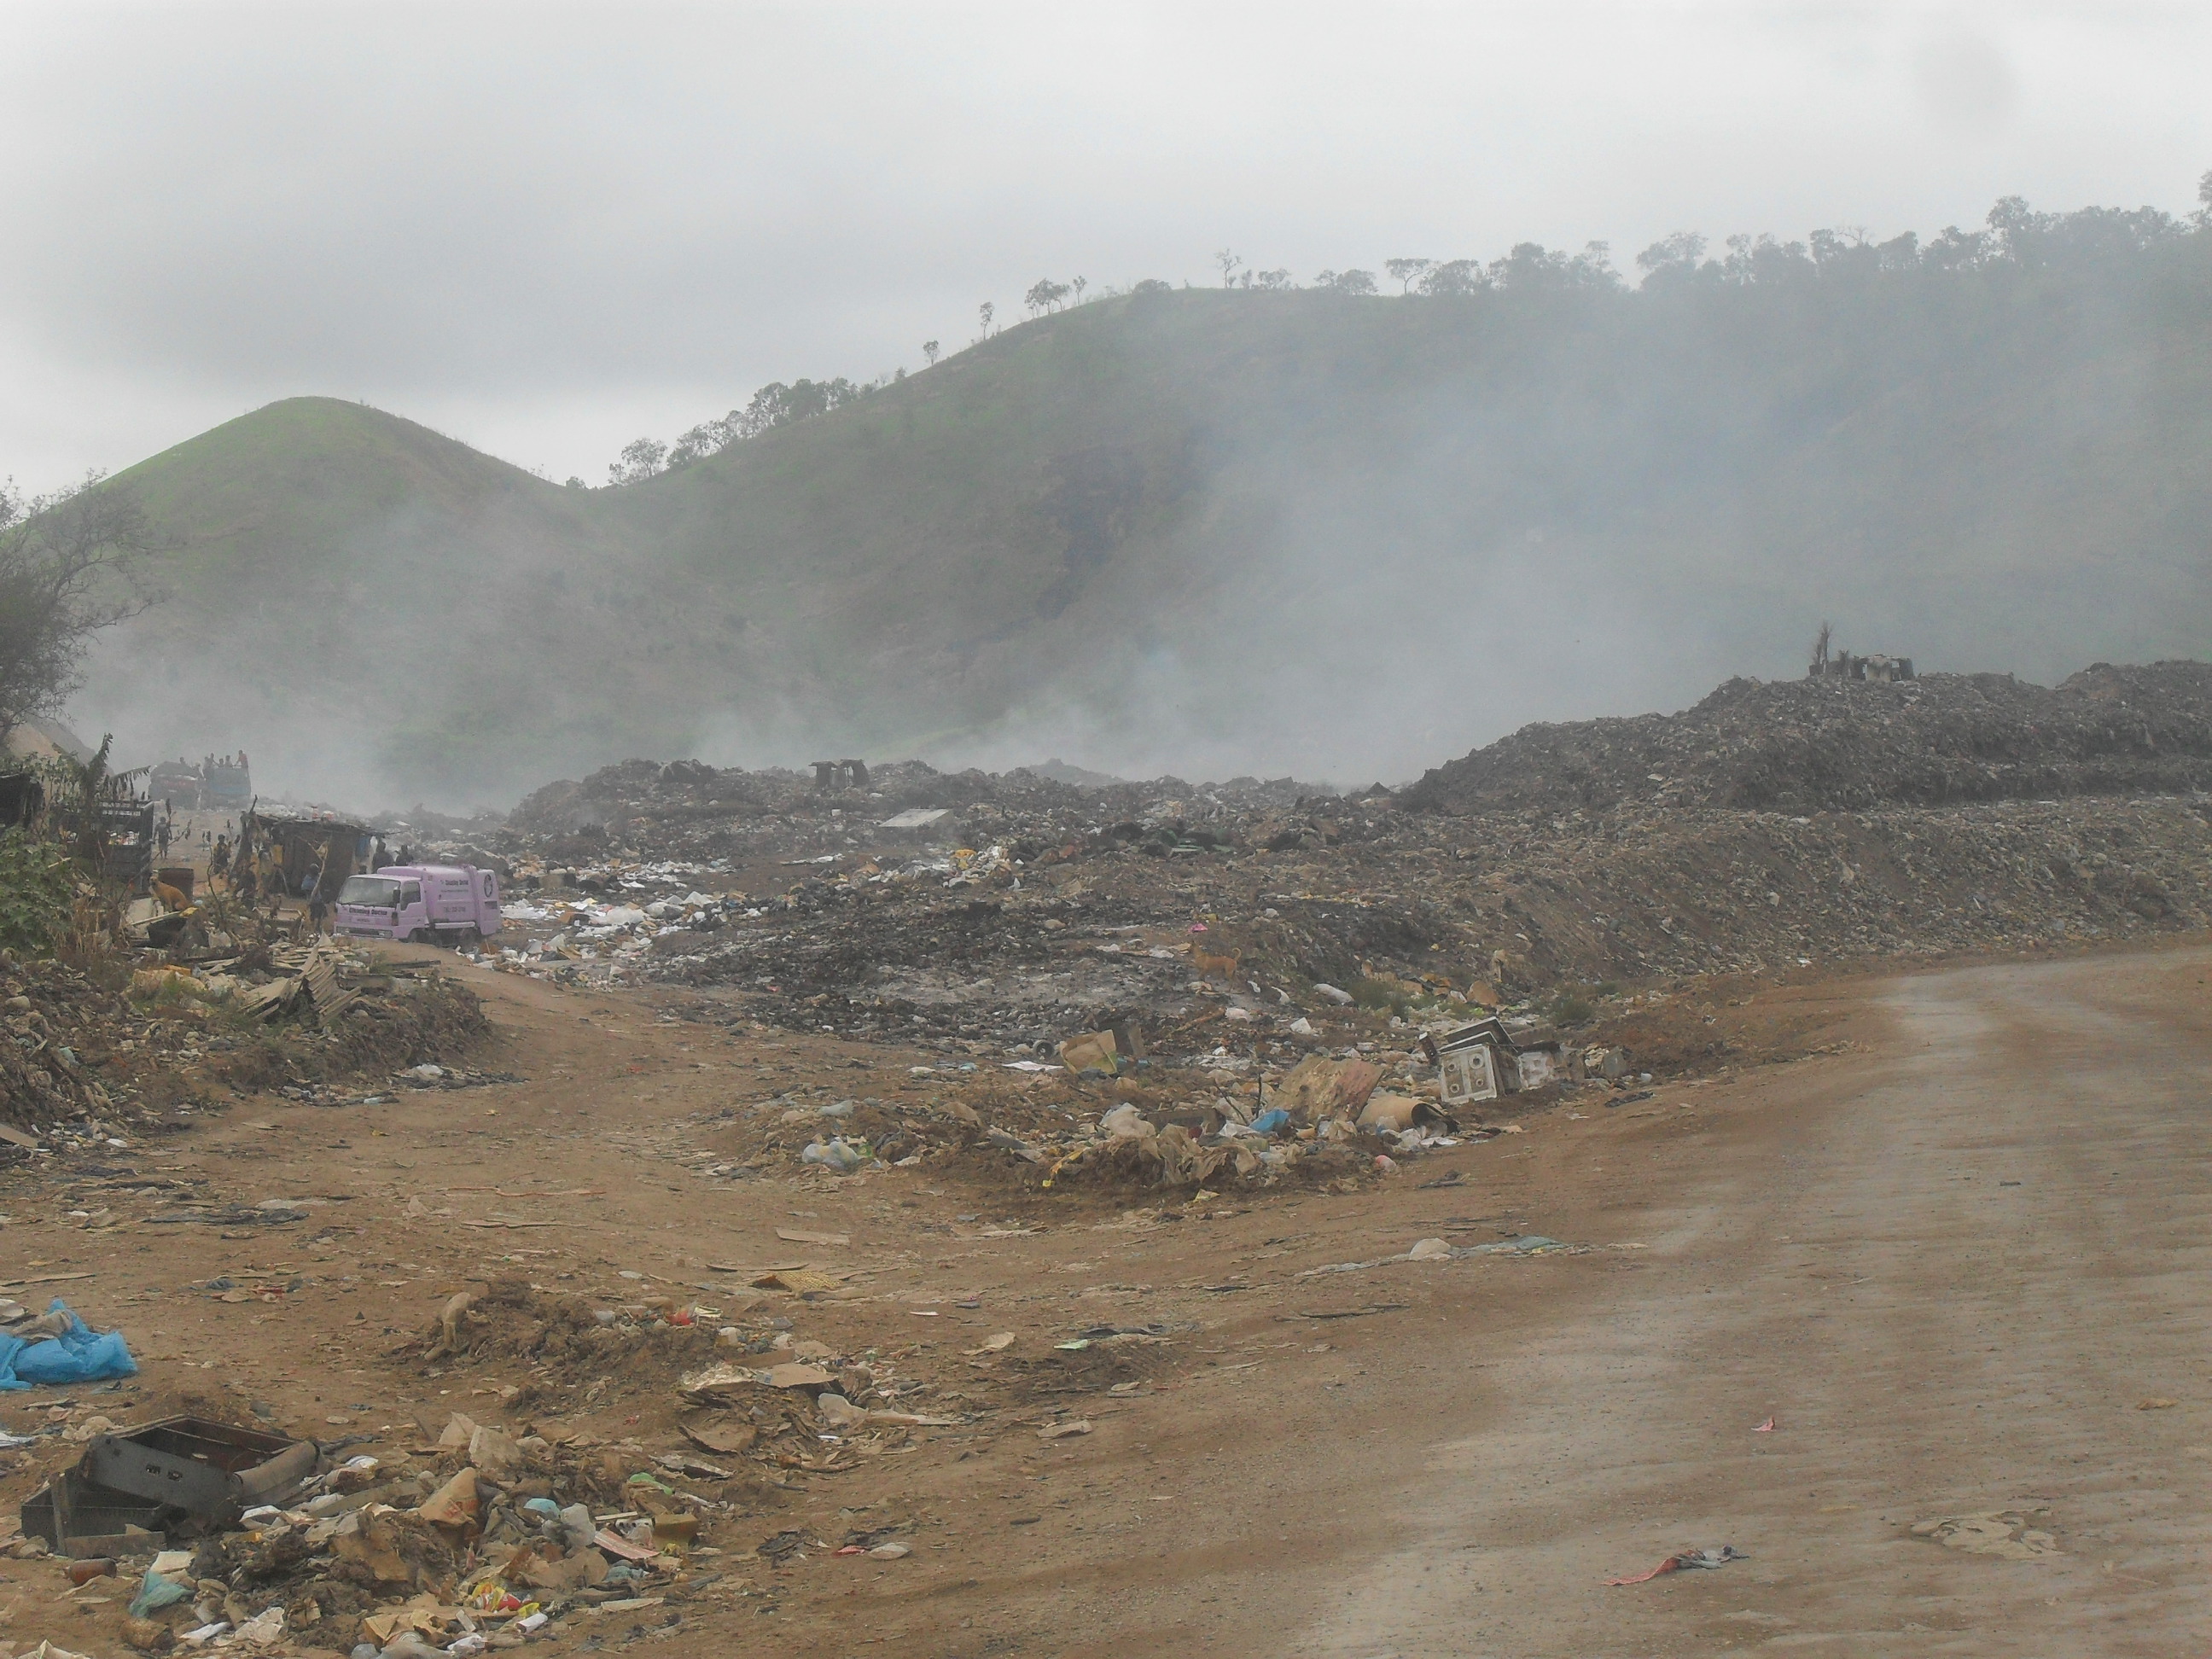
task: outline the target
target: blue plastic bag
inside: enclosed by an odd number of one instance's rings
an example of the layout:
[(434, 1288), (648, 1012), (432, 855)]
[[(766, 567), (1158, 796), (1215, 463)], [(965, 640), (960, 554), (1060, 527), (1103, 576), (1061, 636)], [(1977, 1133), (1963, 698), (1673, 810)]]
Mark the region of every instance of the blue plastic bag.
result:
[(143, 1619), (158, 1609), (184, 1601), (193, 1594), (195, 1586), (189, 1581), (183, 1582), (156, 1571), (149, 1566), (145, 1571), (140, 1589), (128, 1606), (127, 1612), (131, 1618)]
[(1289, 1126), (1291, 1120), (1289, 1111), (1275, 1107), (1261, 1112), (1254, 1118), (1249, 1126), (1253, 1132), (1263, 1134), (1273, 1134)]
[(51, 1303), (49, 1312), (62, 1314), (68, 1318), (68, 1328), (54, 1338), (29, 1342), (0, 1334), (0, 1389), (17, 1390), (37, 1387), (57, 1387), (136, 1375), (138, 1369), (119, 1330), (96, 1334), (58, 1297)]

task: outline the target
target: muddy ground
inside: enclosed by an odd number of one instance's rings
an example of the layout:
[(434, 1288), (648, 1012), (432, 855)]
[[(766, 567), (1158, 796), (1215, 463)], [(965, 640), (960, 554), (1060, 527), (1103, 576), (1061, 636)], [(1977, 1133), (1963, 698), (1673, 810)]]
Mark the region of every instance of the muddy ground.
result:
[[(682, 1582), (647, 1608), (564, 1618), (532, 1647), (842, 1654), (1686, 1654), (1765, 1644), (1826, 1651), (2174, 1653), (2203, 1642), (2192, 1583), (2207, 1538), (2195, 1470), (2212, 1449), (2212, 1396), (2203, 1389), (2206, 1172), (2192, 1138), (2212, 1056), (2212, 949), (2200, 937), (2100, 955), (1714, 982), (1650, 1035), (1706, 1075), (1559, 1101), (1486, 1143), (1441, 1151), (1348, 1190), (1198, 1194), (1047, 1190), (984, 1158), (862, 1173), (714, 1177), (722, 1109), (778, 1089), (854, 1091), (941, 1054), (678, 1017), (678, 991), (580, 992), (513, 975), (477, 974), (492, 1033), (471, 1064), (520, 1082), (330, 1107), (264, 1094), (231, 1099), (182, 1133), (0, 1170), (0, 1291), (67, 1296), (97, 1327), (120, 1326), (143, 1364), (132, 1382), (0, 1397), (8, 1430), (196, 1409), (416, 1457), (456, 1410), (636, 1468), (684, 1443), (677, 1376), (713, 1356), (715, 1322), (874, 1377), (878, 1401), (953, 1424), (884, 1429), (805, 1449), (816, 1468), (728, 1459)], [(122, 1596), (111, 1579), (73, 1593), (52, 1561), (0, 1560), (0, 1642), (119, 1654)], [(606, 1342), (562, 1325), (575, 1310), (659, 1304), (714, 1308), (702, 1325)], [(454, 1292), (503, 1285), (465, 1353), (426, 1357), (424, 1338)], [(1, 1459), (5, 1514), (75, 1448), (53, 1436)], [(1674, 1553), (1728, 1544), (1750, 1559), (1611, 1589)], [(1537, 1236), (1569, 1248), (1389, 1261), (1426, 1238), (1456, 1250)], [(904, 1559), (836, 1556), (846, 1537), (882, 1533), (912, 1543)], [(1943, 1546), (1996, 1531), (2026, 1559)], [(755, 1547), (796, 1530), (800, 1553), (775, 1565)]]

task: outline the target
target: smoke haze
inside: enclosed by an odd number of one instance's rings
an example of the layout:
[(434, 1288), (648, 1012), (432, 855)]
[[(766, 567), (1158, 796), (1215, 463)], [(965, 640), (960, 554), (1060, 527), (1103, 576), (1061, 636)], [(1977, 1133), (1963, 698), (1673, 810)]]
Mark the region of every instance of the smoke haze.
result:
[[(186, 544), (162, 610), (106, 643), (71, 719), (141, 757), (246, 745), (270, 787), (362, 803), (502, 804), (548, 777), (640, 752), (757, 765), (854, 752), (1001, 767), (1054, 756), (1118, 773), (1400, 780), (1528, 720), (1683, 706), (1729, 673), (1790, 674), (1822, 616), (1852, 645), (2052, 681), (2096, 658), (2136, 660), (2198, 650), (2207, 622), (2201, 252), (2097, 222), (2066, 252), (1946, 275), (1944, 227), (1980, 228), (1998, 198), (2185, 208), (2212, 148), (2212, 25), (2193, 9), (1679, 7), (1121, 9), (1097, 15), (990, 8), (20, 9), (21, 47), (0, 70), (0, 141), (27, 161), (0, 183), (18, 246), (0, 273), (1, 463), (33, 487), (183, 444), (131, 476)], [(1705, 286), (1550, 300), (1537, 289), (1352, 301), (1310, 291), (1319, 271), (1606, 242), (1632, 286), (1637, 249), (1686, 228), (1711, 237)], [(945, 360), (851, 409), (663, 478), (586, 494), (626, 440), (673, 437), (773, 380), (918, 370), (926, 338)], [(1852, 246), (1917, 233), (1929, 258), (1874, 281), (1720, 239), (1820, 228)], [(980, 301), (1014, 324), (1030, 283), (1082, 272), (1094, 302), (975, 346)], [(1218, 289), (1217, 248), (1309, 291), (1097, 298), (1146, 276)]]

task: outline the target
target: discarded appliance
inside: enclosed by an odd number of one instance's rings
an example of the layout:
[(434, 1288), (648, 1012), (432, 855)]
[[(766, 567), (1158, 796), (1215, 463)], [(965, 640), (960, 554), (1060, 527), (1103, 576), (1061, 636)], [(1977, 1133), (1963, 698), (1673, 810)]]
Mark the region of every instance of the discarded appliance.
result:
[(293, 1497), (319, 1470), (320, 1454), (315, 1443), (195, 1418), (179, 1417), (92, 1439), (76, 1467), (56, 1476), (23, 1504), (20, 1517), (24, 1534), (44, 1539), (58, 1554), (81, 1558), (128, 1553), (125, 1546), (192, 1521), (219, 1527), (234, 1525), (246, 1510)]
[(1517, 1088), (1520, 1080), (1511, 1064), (1516, 1051), (1511, 1038), (1501, 1021), (1493, 1017), (1453, 1028), (1429, 1040), (1425, 1046), (1433, 1048), (1440, 1072), (1442, 1100), (1447, 1107), (1494, 1100), (1510, 1086)]
[(334, 927), (344, 936), (430, 942), (473, 942), (497, 933), (501, 925), (498, 878), (494, 872), (470, 866), (389, 866), (374, 874), (350, 876), (337, 893)]
[(1564, 1044), (1555, 1040), (1516, 1045), (1510, 1058), (1514, 1085), (1519, 1091), (1531, 1091), (1570, 1075), (1571, 1068)]

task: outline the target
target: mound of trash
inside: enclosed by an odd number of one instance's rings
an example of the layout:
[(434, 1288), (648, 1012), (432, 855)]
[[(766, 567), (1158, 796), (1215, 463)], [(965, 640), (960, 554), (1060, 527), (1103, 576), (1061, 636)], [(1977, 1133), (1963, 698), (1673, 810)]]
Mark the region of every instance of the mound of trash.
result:
[(1512, 1131), (1509, 1121), (1585, 1087), (1622, 1086), (1628, 1055), (1609, 1048), (1571, 1048), (1532, 1019), (1484, 1025), (1498, 1059), (1494, 1076), (1504, 1095), (1447, 1106), (1444, 1070), (1418, 1045), (1401, 1052), (1373, 1043), (1273, 1066), (1223, 1053), (1159, 1060), (1139, 1057), (1102, 1031), (1061, 1046), (1057, 1064), (1036, 1061), (911, 1068), (881, 1096), (840, 1099), (809, 1085), (769, 1099), (697, 1114), (641, 1140), (639, 1146), (714, 1185), (803, 1172), (836, 1178), (864, 1170), (957, 1163), (970, 1177), (998, 1173), (1011, 1188), (1139, 1194), (1289, 1184), (1346, 1190), (1389, 1174), (1401, 1161)]
[(973, 769), (947, 775), (916, 760), (870, 767), (848, 761), (830, 773), (719, 769), (692, 759), (661, 763), (635, 758), (602, 769), (582, 780), (550, 783), (526, 798), (505, 820), (508, 836), (538, 840), (580, 836), (584, 853), (597, 841), (649, 848), (664, 858), (679, 852), (725, 851), (760, 842), (788, 857), (814, 843), (826, 849), (843, 847), (852, 831), (903, 814), (922, 820), (904, 828), (927, 829), (936, 816), (960, 813), (986, 823), (999, 813), (1021, 817), (1032, 832), (1080, 835), (1103, 823), (1158, 819), (1187, 802), (1195, 820), (1293, 809), (1304, 800), (1335, 796), (1329, 786), (1240, 777), (1223, 785), (1193, 785), (1174, 777), (1091, 787), (1023, 768), (1000, 775)]
[(388, 1659), (470, 1654), (564, 1631), (571, 1614), (644, 1609), (690, 1577), (685, 1558), (726, 1505), (695, 1488), (728, 1478), (728, 1471), (692, 1455), (506, 1430), (455, 1414), (433, 1445), (346, 1453), (362, 1439), (331, 1445), (188, 1416), (118, 1430), (99, 1420), (80, 1461), (54, 1474), (24, 1510), (16, 1557), (65, 1557), (73, 1583), (111, 1573), (129, 1587), (128, 1607), (113, 1633), (140, 1651), (294, 1647), (353, 1651), (363, 1644)]
[(2178, 794), (2212, 788), (2212, 664), (2169, 660), (2136, 668), (2100, 664), (2049, 690), (2006, 676), (1936, 674), (1886, 684), (1822, 677), (1786, 682), (1732, 678), (1688, 711), (1530, 726), (1428, 773), (1399, 798), (1406, 807), (1468, 816), (1504, 811), (1600, 811), (1624, 805), (1746, 809), (1799, 813), (2091, 795)]
[(136, 1020), (125, 997), (102, 990), (83, 975), (53, 960), (21, 960), (0, 952), (0, 1015), (10, 1040), (0, 1042), (0, 1122), (26, 1132), (63, 1121), (129, 1114), (137, 1092), (126, 1078), (136, 1067), (107, 1068), (117, 1045), (128, 1036), (158, 1053), (165, 1045), (155, 1023)]

